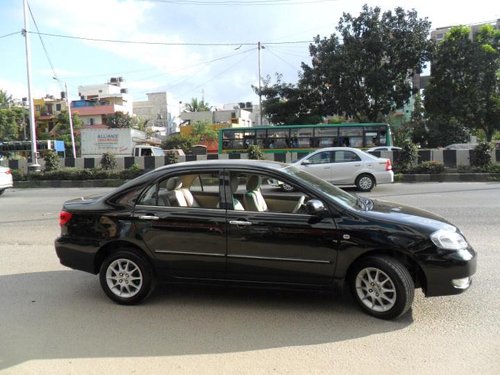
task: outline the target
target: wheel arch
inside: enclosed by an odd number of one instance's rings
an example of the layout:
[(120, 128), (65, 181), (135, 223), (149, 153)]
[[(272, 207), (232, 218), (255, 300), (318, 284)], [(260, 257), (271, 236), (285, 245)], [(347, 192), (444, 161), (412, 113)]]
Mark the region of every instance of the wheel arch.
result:
[(353, 261), (349, 266), (346, 272), (344, 281), (350, 281), (354, 276), (354, 270), (359, 262), (368, 257), (385, 256), (390, 257), (397, 260), (404, 265), (409, 272), (412, 278), (416, 288), (421, 287), (425, 291), (427, 287), (427, 282), (425, 274), (419, 264), (413, 259), (408, 255), (397, 251), (391, 250), (374, 250), (362, 254)]
[(120, 240), (107, 243), (99, 249), (94, 260), (94, 273), (98, 274), (101, 266), (105, 259), (111, 254), (121, 249), (130, 249), (136, 251), (138, 255), (142, 256), (150, 265), (154, 273), (154, 268), (149, 259), (147, 255), (146, 251), (136, 244), (135, 243), (123, 240)]
[(355, 181), (356, 186), (357, 184), (357, 183), (361, 177), (366, 176), (368, 176), (372, 178), (374, 182), (374, 188), (377, 184), (377, 180), (375, 175), (369, 171), (364, 171), (360, 173), (356, 176)]

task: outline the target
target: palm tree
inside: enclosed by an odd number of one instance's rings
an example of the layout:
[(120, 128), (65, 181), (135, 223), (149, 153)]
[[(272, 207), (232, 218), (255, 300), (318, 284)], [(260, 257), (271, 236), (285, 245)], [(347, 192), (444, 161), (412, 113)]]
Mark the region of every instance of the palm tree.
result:
[(203, 99), (199, 102), (197, 98), (192, 98), (190, 103), (185, 104), (185, 111), (190, 112), (195, 112), (210, 111), (210, 107), (208, 103), (203, 100)]

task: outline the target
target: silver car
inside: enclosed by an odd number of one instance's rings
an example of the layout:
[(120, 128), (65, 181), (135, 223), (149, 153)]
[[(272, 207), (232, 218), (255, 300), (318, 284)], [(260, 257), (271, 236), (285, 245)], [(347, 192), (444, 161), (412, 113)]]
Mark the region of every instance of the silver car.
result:
[(0, 195), (2, 195), (7, 188), (12, 188), (13, 186), (13, 180), (11, 168), (0, 166)]
[(372, 190), (375, 185), (380, 184), (392, 183), (394, 180), (394, 175), (390, 159), (380, 158), (355, 148), (343, 147), (331, 147), (317, 150), (294, 163), (294, 165), (335, 185), (342, 186), (355, 186), (360, 191), (367, 192)]

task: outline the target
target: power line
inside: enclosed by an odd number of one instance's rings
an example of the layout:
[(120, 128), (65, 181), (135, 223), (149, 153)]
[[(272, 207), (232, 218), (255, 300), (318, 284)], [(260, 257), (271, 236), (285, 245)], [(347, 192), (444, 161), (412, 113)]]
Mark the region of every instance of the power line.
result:
[(38, 35), (43, 49), (49, 64), (52, 71), (53, 77), (57, 79), (57, 74), (55, 71), (55, 69), (48, 53), (48, 51), (42, 38), (42, 34), (41, 34), (34, 16), (30, 6), (28, 2), (26, 2), (30, 14), (36, 29), (37, 29)]
[(335, 2), (339, 0), (250, 0), (246, 1), (242, 0), (210, 0), (206, 1), (196, 0), (138, 0), (136, 1), (162, 3), (178, 5), (190, 5), (213, 6), (272, 6), (293, 5), (316, 4), (322, 3)]
[[(124, 40), (108, 39), (94, 38), (78, 36), (73, 36), (61, 34), (34, 32), (30, 31), (30, 33), (35, 34), (52, 37), (65, 38), (69, 39), (90, 41), (95, 42), (112, 43), (131, 44), (152, 45), (175, 46), (211, 46), (209, 47), (218, 46), (230, 46), (234, 47), (243, 46), (253, 46), (258, 43), (252, 42), (245, 42), (223, 43), (201, 43), (167, 42), (136, 41), (130, 40)], [(304, 41), (292, 41), (270, 42), (263, 42), (263, 44), (270, 45), (302, 44), (308, 44), (314, 42), (311, 40)]]
[(4, 38), (18, 34), (20, 34), (23, 32), (21, 31), (17, 31), (15, 32), (14, 32), (0, 36), (0, 39)]

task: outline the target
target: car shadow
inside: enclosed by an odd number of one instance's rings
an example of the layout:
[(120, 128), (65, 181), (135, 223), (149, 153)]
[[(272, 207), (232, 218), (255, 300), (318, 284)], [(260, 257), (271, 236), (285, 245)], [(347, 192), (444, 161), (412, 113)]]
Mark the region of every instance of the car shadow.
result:
[(256, 290), (244, 288), (220, 288), (200, 286), (162, 286), (141, 306), (121, 306), (110, 301), (101, 290), (97, 277), (83, 272), (69, 270), (0, 276), (0, 370), (31, 360), (44, 359), (162, 356), (226, 353), (337, 342), (403, 329), (412, 323), (411, 312), (396, 321), (379, 320), (362, 313), (350, 298), (333, 298), (327, 293), (312, 293)]

